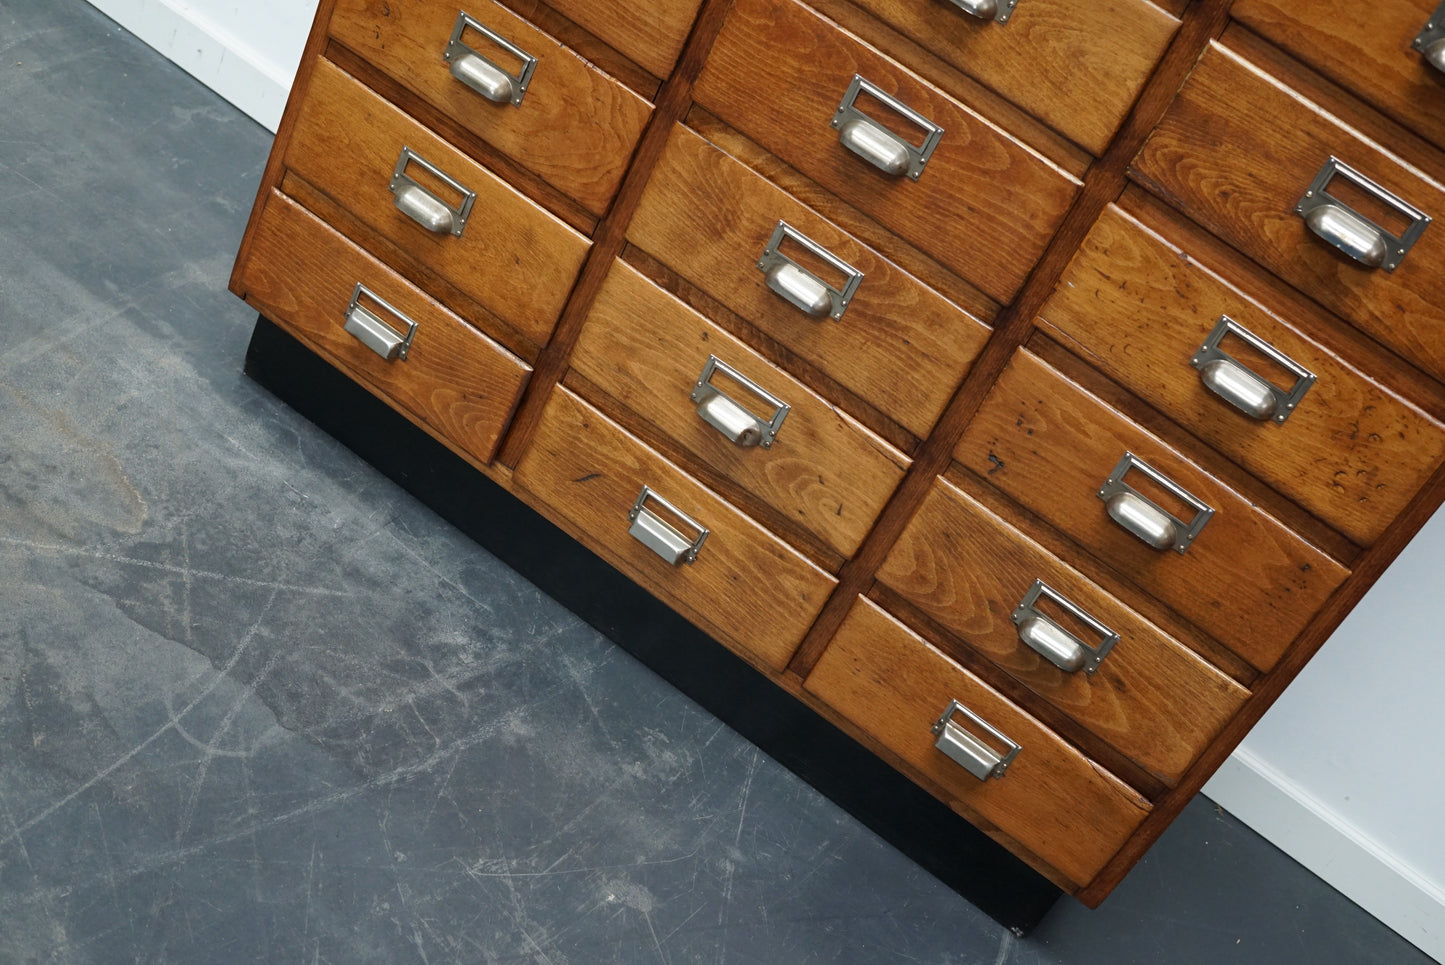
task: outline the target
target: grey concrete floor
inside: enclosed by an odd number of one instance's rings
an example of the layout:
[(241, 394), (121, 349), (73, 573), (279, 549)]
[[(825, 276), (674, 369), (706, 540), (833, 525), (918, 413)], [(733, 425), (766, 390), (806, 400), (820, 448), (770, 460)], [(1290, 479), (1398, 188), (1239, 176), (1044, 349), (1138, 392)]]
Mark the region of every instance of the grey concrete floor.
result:
[(79, 0), (0, 0), (0, 963), (368, 963), (830, 962), (1023, 963), (1410, 963), (1428, 959), (1202, 798), (1098, 912), (1063, 901), (1030, 939), (1014, 938), (248, 380), (239, 371), (253, 315), (224, 289), (271, 137)]

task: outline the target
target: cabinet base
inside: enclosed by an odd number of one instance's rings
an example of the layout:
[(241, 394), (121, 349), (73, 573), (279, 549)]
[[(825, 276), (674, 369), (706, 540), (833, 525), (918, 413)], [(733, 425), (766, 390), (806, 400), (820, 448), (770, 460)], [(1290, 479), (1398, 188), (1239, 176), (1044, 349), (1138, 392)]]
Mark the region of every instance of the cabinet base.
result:
[(1000, 924), (1022, 936), (1036, 925), (1061, 894), (1055, 886), (615, 570), (514, 497), (262, 316), (258, 320), (245, 359), (246, 374), (347, 446), (456, 527), (844, 809)]

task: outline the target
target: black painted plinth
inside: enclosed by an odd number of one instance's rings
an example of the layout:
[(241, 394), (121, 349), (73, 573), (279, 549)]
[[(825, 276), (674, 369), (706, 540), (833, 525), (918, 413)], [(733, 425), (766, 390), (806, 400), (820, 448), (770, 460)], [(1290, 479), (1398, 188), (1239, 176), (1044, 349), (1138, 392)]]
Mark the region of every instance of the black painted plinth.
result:
[(836, 803), (1001, 924), (1022, 935), (1036, 925), (1061, 894), (1056, 887), (772, 683), (547, 521), (262, 316), (252, 335), (245, 362), (246, 373), (406, 489), (410, 493)]

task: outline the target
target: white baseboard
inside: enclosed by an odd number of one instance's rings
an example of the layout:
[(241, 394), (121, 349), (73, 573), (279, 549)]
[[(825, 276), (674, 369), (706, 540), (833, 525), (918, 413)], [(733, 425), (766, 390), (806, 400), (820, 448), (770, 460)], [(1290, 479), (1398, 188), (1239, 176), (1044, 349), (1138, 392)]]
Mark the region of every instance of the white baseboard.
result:
[(213, 23), (180, 0), (88, 0), (97, 9), (274, 133), (278, 126), (293, 77), (292, 71), (278, 66), (221, 26)]
[(1355, 828), (1266, 763), (1242, 749), (1237, 751), (1205, 786), (1204, 794), (1438, 962), (1445, 963), (1445, 891)]

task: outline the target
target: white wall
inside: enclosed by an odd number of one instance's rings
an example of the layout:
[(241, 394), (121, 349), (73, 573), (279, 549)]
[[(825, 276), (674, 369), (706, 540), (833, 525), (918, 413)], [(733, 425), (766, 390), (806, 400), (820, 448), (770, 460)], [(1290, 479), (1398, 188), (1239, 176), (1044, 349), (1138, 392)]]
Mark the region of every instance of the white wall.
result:
[[(1445, 957), (1445, 698), (1445, 512), (1434, 518), (1206, 788), (1205, 793), (1438, 960)], [(90, 0), (96, 6), (269, 128), (275, 130), (317, 0)]]
[(1206, 787), (1206, 794), (1435, 958), (1445, 960), (1445, 693), (1445, 512), (1438, 511)]
[(89, 0), (97, 8), (272, 131), (276, 130), (318, 0)]

